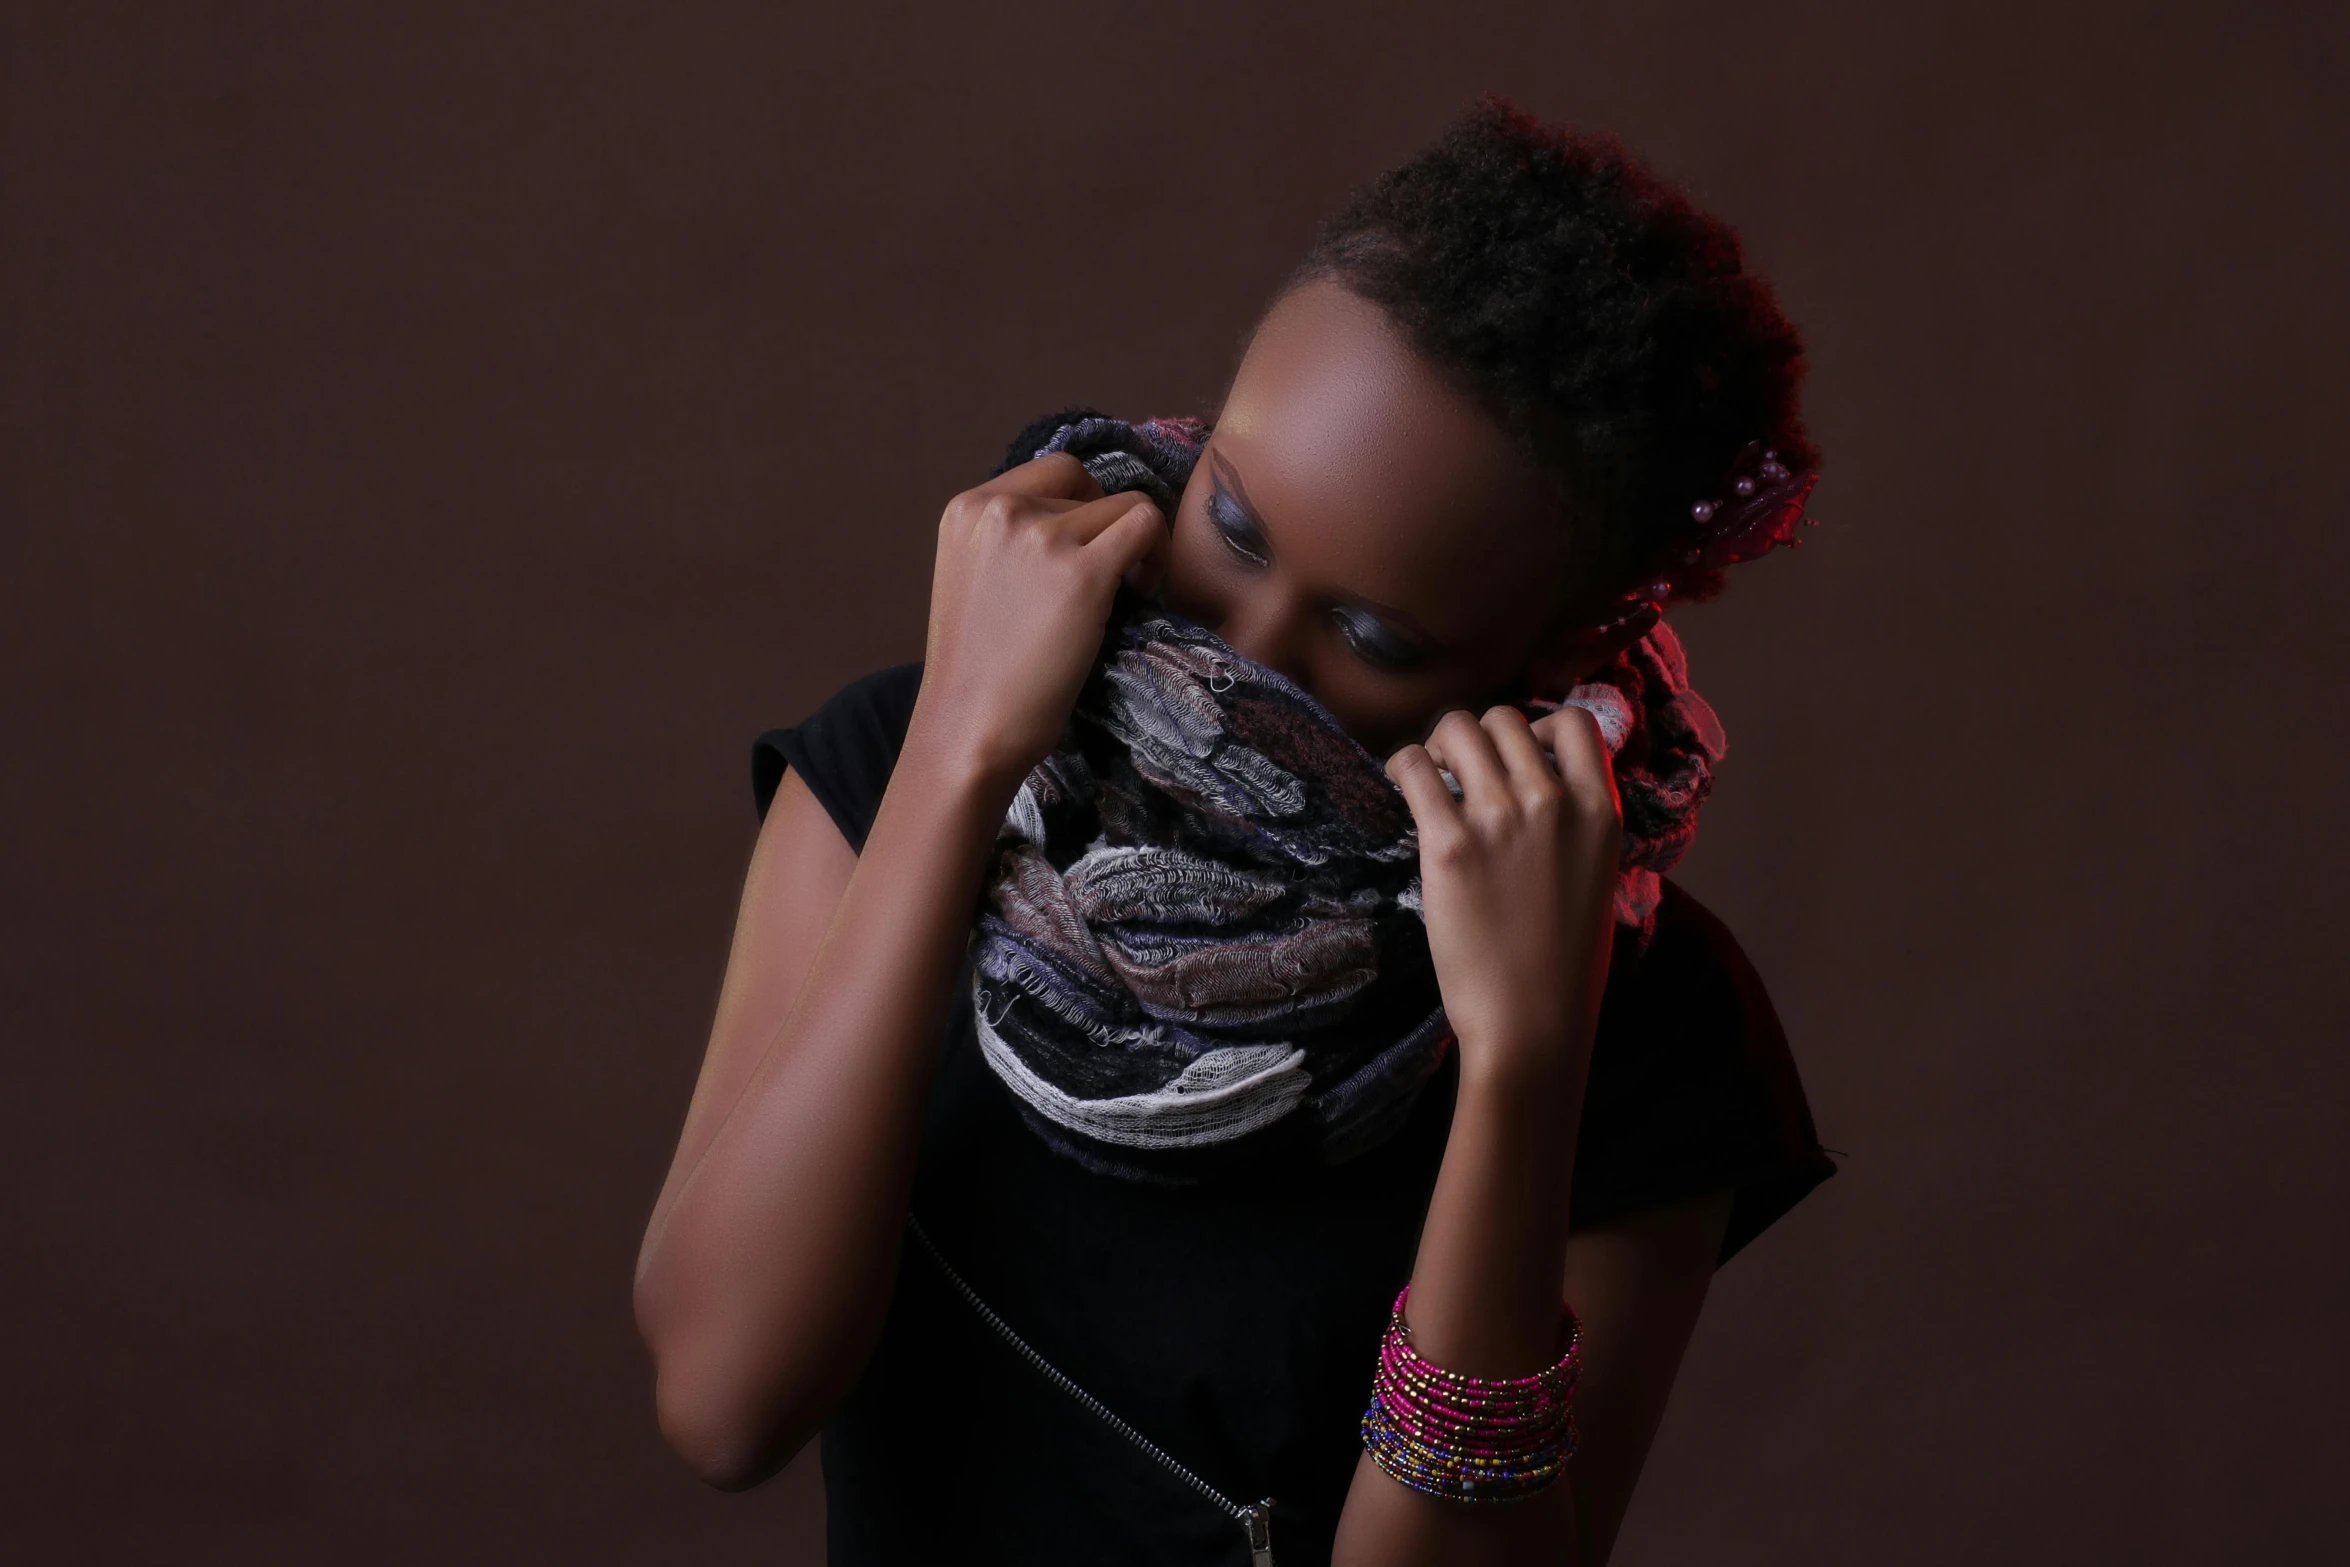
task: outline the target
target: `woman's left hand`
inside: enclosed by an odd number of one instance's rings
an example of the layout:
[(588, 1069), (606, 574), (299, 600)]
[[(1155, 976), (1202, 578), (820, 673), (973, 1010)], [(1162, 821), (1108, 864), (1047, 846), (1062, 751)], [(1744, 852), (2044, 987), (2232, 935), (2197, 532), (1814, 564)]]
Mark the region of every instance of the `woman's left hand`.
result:
[[(1607, 969), (1613, 932), (1613, 893), (1620, 862), (1623, 822), (1610, 759), (1595, 719), (1581, 707), (1563, 707), (1532, 725), (1516, 708), (1496, 706), (1479, 719), (1462, 709), (1445, 714), (1424, 744), (1406, 746), (1389, 758), (1385, 770), (1404, 792), (1418, 829), (1424, 916), (1443, 1000), (1460, 1049), (1464, 1080), (1512, 1088), (1580, 1081)], [(1438, 774), (1450, 770), (1463, 789), (1457, 802)]]

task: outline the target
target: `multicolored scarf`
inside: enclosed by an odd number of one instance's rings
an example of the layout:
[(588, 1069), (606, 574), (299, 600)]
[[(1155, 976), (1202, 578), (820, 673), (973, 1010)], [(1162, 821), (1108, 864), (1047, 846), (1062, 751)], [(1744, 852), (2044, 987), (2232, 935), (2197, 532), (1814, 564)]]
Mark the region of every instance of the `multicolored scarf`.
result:
[[(1102, 1173), (1175, 1184), (1295, 1158), (1335, 1164), (1374, 1147), (1399, 1128), (1451, 1043), (1420, 916), (1418, 852), (1408, 807), (1382, 767), (1304, 688), (1229, 648), (1213, 632), (1122, 591), (1061, 747), (1030, 772), (1001, 827), (973, 945), (975, 1021), (982, 1054), (1047, 1142)], [(1652, 933), (1662, 873), (1686, 851), (1725, 741), (1710, 707), (1690, 688), (1678, 639), (1661, 621), (1633, 650), (1560, 698), (1593, 711), (1611, 748), (1625, 820), (1625, 848), (1614, 908), (1636, 945)], [(1078, 410), (1024, 431), (1003, 466), (1059, 449), (1077, 454), (1104, 491), (1145, 490), (1171, 517), (1208, 430), (1196, 420), (1126, 422)]]

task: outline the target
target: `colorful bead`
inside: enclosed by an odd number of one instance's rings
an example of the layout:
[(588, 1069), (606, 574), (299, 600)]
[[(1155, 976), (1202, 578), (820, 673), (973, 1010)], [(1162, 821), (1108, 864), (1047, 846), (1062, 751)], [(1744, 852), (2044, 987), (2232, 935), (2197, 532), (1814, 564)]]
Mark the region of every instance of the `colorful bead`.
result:
[(1461, 1500), (1502, 1503), (1534, 1494), (1557, 1479), (1575, 1448), (1571, 1393), (1581, 1366), (1581, 1329), (1570, 1310), (1565, 1317), (1571, 1339), (1559, 1361), (1533, 1374), (1510, 1378), (1476, 1378), (1437, 1366), (1415, 1350), (1404, 1311), (1409, 1285), (1397, 1297), (1381, 1349), (1370, 1402), (1359, 1424), (1365, 1448), (1382, 1470), (1412, 1489)]

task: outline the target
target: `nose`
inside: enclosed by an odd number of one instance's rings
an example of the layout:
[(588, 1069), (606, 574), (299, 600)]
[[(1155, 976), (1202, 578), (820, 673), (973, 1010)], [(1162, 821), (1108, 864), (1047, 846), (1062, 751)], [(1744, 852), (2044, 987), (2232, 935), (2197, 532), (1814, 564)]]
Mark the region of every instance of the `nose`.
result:
[(1302, 687), (1311, 690), (1309, 649), (1314, 620), (1311, 610), (1291, 596), (1267, 588), (1231, 599), (1213, 628), (1236, 651), (1255, 662), (1275, 670)]

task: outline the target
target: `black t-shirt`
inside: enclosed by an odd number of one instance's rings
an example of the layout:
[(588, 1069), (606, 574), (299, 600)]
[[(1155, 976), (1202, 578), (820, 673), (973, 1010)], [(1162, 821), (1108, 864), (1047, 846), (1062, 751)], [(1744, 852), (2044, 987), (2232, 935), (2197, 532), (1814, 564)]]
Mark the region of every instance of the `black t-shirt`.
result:
[[(923, 1130), (912, 1204), (927, 1234), (990, 1307), (1059, 1370), (1232, 1500), (1275, 1499), (1273, 1542), (1284, 1567), (1325, 1562), (1359, 1450), (1358, 1426), (1389, 1304), (1407, 1278), (1448, 1132), (1458, 1072), (1450, 1056), (1397, 1136), (1352, 1162), (1278, 1183), (1166, 1188), (1094, 1174), (1043, 1144), (979, 1055), (965, 988), (957, 988)], [(831, 1563), (1246, 1563), (1243, 1534), (1231, 1519), (1015, 1357), (910, 1239), (878, 1350), (822, 1437)], [(1735, 1194), (1720, 1259), (1727, 1260), (1832, 1173), (1763, 982), (1722, 922), (1667, 877), (1654, 938), (1644, 953), (1618, 941), (1597, 1024), (1575, 1165), (1570, 1224), (1579, 1230), (1726, 1187)], [(903, 664), (853, 681), (799, 726), (761, 734), (753, 748), (754, 795), (762, 818), (788, 764), (860, 852), (908, 728), (921, 666)]]

